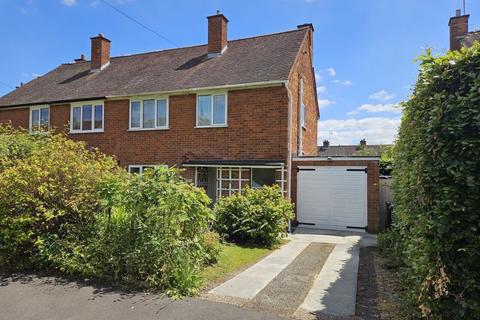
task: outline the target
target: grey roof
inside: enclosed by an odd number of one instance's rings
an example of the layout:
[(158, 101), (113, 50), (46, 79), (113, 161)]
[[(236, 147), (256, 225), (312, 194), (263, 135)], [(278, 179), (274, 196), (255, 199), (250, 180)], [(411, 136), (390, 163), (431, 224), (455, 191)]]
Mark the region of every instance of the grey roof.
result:
[(287, 80), (292, 66), (307, 31), (306, 27), (285, 32), (230, 41), (226, 51), (220, 56), (207, 59), (207, 45), (189, 47), (115, 57), (110, 58), (110, 65), (98, 72), (90, 72), (90, 61), (63, 64), (46, 74), (22, 86), (0, 98), (0, 106), (26, 105), (67, 101), (146, 93), (163, 92), (209, 87), (268, 81)]
[(363, 151), (359, 145), (339, 145), (337, 146), (330, 146), (326, 148), (322, 146), (318, 146), (318, 156), (380, 156), (380, 145), (366, 145)]
[(474, 32), (469, 32), (466, 34), (460, 37), (459, 41), (460, 39), (461, 46), (466, 47), (471, 47), (475, 41), (480, 41), (480, 31), (472, 31)]

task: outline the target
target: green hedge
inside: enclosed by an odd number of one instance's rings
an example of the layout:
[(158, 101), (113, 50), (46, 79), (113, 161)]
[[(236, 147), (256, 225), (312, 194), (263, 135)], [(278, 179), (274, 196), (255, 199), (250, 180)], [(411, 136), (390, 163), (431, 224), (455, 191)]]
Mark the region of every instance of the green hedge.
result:
[(214, 208), (214, 212), (217, 220), (215, 226), (216, 230), (228, 240), (241, 243), (248, 243), (260, 245), (271, 246), (278, 244), (281, 238), (285, 236), (288, 226), (288, 221), (293, 218), (293, 204), (281, 194), (280, 186), (266, 186), (259, 189), (252, 189), (247, 187), (242, 194), (238, 193), (228, 197), (221, 198), (216, 204)]
[(412, 98), (404, 104), (404, 112), (397, 142), (394, 169), (395, 227), (392, 234), (384, 236), (396, 241), (382, 241), (395, 258), (396, 265), (400, 267), (408, 301), (424, 316), (433, 319), (480, 319), (480, 44), (471, 48), (434, 58), (429, 51), (421, 57), (421, 69)]

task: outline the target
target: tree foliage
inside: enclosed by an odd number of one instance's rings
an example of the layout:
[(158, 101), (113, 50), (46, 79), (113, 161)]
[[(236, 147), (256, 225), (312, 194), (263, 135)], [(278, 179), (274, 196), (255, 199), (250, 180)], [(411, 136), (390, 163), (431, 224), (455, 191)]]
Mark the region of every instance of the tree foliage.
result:
[(480, 45), (436, 57), (429, 52), (420, 57), (421, 68), (413, 95), (404, 105), (404, 112), (397, 142), (394, 169), (395, 227), (390, 236), (400, 241), (386, 241), (400, 268), (410, 303), (419, 307), (421, 314), (432, 319), (480, 319)]

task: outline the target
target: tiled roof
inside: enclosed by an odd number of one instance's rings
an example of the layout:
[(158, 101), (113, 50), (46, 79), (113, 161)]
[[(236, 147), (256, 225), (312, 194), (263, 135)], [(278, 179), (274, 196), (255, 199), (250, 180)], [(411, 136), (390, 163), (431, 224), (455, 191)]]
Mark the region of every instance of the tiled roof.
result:
[(0, 107), (6, 106), (48, 103), (107, 97), (112, 96), (174, 91), (209, 87), (281, 80), (286, 80), (308, 29), (304, 28), (280, 33), (229, 41), (227, 49), (221, 56), (207, 59), (207, 45), (166, 50), (111, 58), (109, 66), (98, 72), (90, 72), (90, 61), (63, 64), (46, 74), (18, 88), (0, 99)]

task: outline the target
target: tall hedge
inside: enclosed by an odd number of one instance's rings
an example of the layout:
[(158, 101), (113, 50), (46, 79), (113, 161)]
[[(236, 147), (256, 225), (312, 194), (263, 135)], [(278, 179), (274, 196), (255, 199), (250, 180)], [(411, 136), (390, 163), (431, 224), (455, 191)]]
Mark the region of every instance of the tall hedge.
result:
[(418, 307), (419, 313), (431, 319), (480, 319), (480, 44), (471, 48), (437, 57), (428, 52), (420, 57), (421, 68), (413, 95), (404, 105), (404, 112), (397, 142), (394, 169), (394, 184), (396, 232), (401, 244), (395, 243), (397, 257), (402, 263), (403, 278), (410, 302)]

